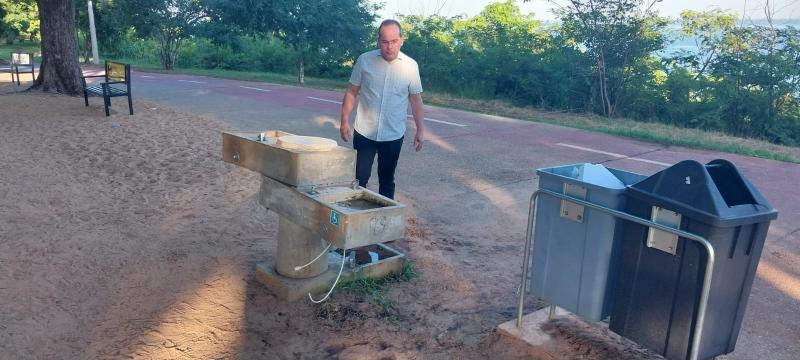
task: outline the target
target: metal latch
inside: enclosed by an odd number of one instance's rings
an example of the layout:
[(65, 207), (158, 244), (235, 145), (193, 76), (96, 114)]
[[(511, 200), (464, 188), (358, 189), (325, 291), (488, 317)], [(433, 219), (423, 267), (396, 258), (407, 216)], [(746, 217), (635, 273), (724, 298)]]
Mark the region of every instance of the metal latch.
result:
[(233, 162), (239, 163), (240, 157), (237, 146), (234, 144), (232, 148), (232, 158)]
[[(583, 224), (584, 214), (584, 206), (565, 200), (561, 200), (560, 216)], [(587, 191), (586, 187), (568, 183), (564, 183), (563, 192), (566, 195), (584, 200), (586, 199)]]
[[(646, 241), (647, 246), (653, 248), (675, 255), (677, 249), (678, 235), (673, 234), (650, 227), (648, 231), (647, 242)], [(651, 212), (651, 220), (656, 223), (677, 229), (680, 229), (681, 220), (682, 216), (676, 212), (659, 207), (653, 205)]]

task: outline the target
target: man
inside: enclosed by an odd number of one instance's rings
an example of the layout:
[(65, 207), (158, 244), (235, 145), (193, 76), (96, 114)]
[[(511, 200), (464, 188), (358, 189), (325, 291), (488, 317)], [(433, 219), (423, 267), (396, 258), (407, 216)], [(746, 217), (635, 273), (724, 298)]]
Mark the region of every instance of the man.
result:
[[(396, 20), (384, 20), (378, 28), (378, 49), (364, 53), (358, 59), (353, 69), (343, 101), (341, 115), (340, 134), (345, 143), (353, 136), (353, 146), (357, 152), (356, 177), (361, 187), (366, 187), (371, 174), (373, 161), (377, 153), (378, 161), (379, 193), (390, 198), (394, 198), (395, 187), (394, 176), (406, 129), (407, 110), (410, 102), (416, 129), (414, 144), (416, 152), (421, 150), (424, 136), (422, 90), (417, 62), (399, 51), (404, 42), (401, 26)], [(359, 94), (359, 102), (355, 117), (354, 130), (350, 124), (350, 115)]]

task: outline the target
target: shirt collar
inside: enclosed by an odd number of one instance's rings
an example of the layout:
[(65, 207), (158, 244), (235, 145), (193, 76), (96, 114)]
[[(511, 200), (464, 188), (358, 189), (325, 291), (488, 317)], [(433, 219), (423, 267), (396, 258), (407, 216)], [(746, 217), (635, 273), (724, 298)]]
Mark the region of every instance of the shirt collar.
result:
[[(405, 54), (401, 52), (399, 52), (397, 57), (396, 60), (402, 60), (405, 58)], [(382, 57), (382, 53), (381, 55), (380, 49), (378, 49), (376, 55), (378, 57)]]

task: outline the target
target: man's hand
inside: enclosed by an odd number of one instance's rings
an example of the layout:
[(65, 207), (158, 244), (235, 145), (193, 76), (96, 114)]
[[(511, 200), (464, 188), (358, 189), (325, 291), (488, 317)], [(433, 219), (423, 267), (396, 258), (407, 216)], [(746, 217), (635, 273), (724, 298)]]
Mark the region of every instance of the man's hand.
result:
[(409, 98), (411, 105), (412, 112), (416, 128), (416, 134), (414, 140), (415, 151), (419, 152), (423, 146), (424, 138), (424, 114), (423, 103), (421, 94), (409, 94)]
[(415, 151), (418, 152), (422, 149), (423, 144), (424, 140), (424, 132), (420, 129), (418, 129), (415, 136), (414, 141)]
[(341, 137), (344, 142), (348, 142), (352, 136), (352, 129), (349, 123), (349, 121), (342, 121), (340, 125), (340, 133)]
[(356, 99), (360, 90), (360, 86), (349, 84), (345, 92), (342, 104), (340, 119), (340, 136), (344, 142), (348, 142), (352, 138), (353, 130), (349, 123), (350, 115), (353, 109)]

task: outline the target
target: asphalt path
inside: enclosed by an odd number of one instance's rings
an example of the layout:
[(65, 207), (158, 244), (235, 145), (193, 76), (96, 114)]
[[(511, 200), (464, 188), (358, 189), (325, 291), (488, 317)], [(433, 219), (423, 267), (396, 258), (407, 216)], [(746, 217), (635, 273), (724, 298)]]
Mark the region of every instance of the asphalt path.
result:
[[(515, 264), (521, 264), (529, 197), (537, 186), (536, 168), (584, 162), (601, 163), (607, 166), (649, 175), (681, 160), (692, 159), (704, 162), (719, 158), (729, 159), (750, 179), (780, 213), (779, 218), (772, 223), (751, 294), (736, 351), (725, 358), (732, 359), (797, 359), (800, 355), (800, 208), (797, 195), (800, 165), (738, 155), (668, 146), (556, 126), (436, 107), (425, 106), (427, 140), (421, 153), (413, 152), (414, 123), (410, 119), (396, 178), (398, 200), (409, 205), (410, 215), (417, 217), (434, 231), (447, 232), (454, 238), (464, 237), (497, 244), (494, 248)], [(332, 138), (345, 145), (339, 137), (338, 122), (342, 93), (276, 84), (185, 75), (133, 72), (133, 97), (159, 103), (164, 106), (221, 120), (233, 130), (282, 130), (297, 134)], [(520, 274), (518, 270), (502, 280), (516, 285)], [(510, 307), (515, 305), (512, 290), (496, 296), (508, 297)], [(372, 176), (370, 188), (377, 182), (377, 175)]]

